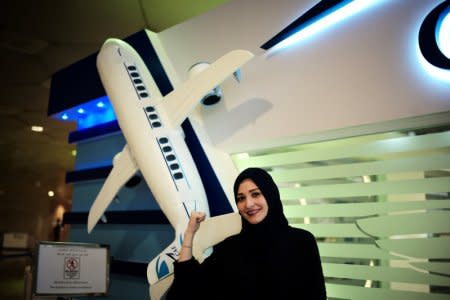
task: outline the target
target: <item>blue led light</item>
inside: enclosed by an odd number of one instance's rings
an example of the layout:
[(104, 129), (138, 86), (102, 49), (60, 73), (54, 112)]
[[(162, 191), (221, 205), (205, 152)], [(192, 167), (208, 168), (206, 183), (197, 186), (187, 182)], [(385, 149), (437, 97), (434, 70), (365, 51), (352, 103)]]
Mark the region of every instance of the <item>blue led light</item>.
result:
[(442, 14), (439, 20), (436, 30), (436, 39), (440, 50), (446, 57), (450, 59), (450, 8), (449, 6)]
[(53, 117), (67, 121), (77, 122), (78, 130), (83, 129), (89, 128), (98, 125), (110, 122), (116, 120), (116, 117), (113, 110), (112, 105), (110, 105), (108, 97), (104, 96), (84, 103), (80, 105), (59, 113), (53, 116)]
[(308, 38), (320, 32), (353, 15), (358, 13), (363, 10), (375, 4), (379, 4), (384, 1), (376, 0), (354, 0), (342, 6), (337, 6), (335, 10), (326, 15), (295, 33), (270, 49), (271, 52), (280, 50), (290, 46), (296, 43), (301, 40)]

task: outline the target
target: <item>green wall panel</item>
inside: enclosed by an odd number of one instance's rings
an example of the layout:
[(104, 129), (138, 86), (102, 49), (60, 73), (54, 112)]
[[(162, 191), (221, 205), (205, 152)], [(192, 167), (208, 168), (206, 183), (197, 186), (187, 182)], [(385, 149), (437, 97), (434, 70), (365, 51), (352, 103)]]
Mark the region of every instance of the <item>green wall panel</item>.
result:
[(395, 235), (420, 234), (429, 233), (447, 233), (450, 229), (450, 211), (430, 211), (432, 212), (415, 213), (411, 214), (383, 216), (380, 217), (361, 219), (356, 222), (363, 231), (378, 237), (383, 237)]
[(317, 237), (344, 237), (361, 238), (365, 238), (368, 236), (363, 232), (354, 224), (296, 224), (290, 223), (291, 226), (307, 230), (314, 234)]
[(430, 200), (426, 201), (389, 202), (356, 203), (330, 204), (295, 205), (284, 205), (284, 212), (288, 218), (309, 217), (364, 217), (395, 212), (402, 212), (426, 209), (445, 209), (450, 208), (450, 200)]
[(253, 166), (266, 168), (279, 186), (285, 213), (291, 225), (312, 232), (317, 239), (327, 284), (327, 293), (329, 298), (345, 299), (448, 300), (450, 286), (450, 131), (440, 129), (433, 133), (428, 129), (417, 135), (411, 135), (409, 131), (336, 140), (304, 145), (293, 145), (234, 156), (235, 163), (240, 169)]
[(450, 262), (411, 262), (410, 264), (415, 267), (424, 270), (432, 272), (446, 275), (450, 275)]
[(287, 170), (280, 170), (270, 172), (276, 182), (281, 182), (302, 181), (334, 178), (343, 177), (349, 177), (369, 175), (385, 174), (402, 172), (421, 171), (432, 170), (444, 168), (450, 168), (450, 155), (446, 154), (441, 154), (428, 157), (417, 157), (383, 161), (365, 162), (350, 164), (337, 165)]
[(419, 136), (411, 136), (364, 143), (347, 145), (342, 146), (313, 149), (309, 150), (288, 152), (254, 156), (249, 158), (236, 160), (236, 165), (241, 169), (251, 166), (265, 167), (276, 166), (282, 166), (314, 161), (319, 161), (352, 157), (366, 157), (383, 156), (390, 154), (407, 153), (413, 151), (424, 151), (450, 147), (450, 132), (445, 132), (441, 133)]
[(446, 286), (450, 285), (450, 278), (442, 276), (429, 274), (421, 272), (418, 272), (412, 269), (388, 267), (341, 264), (323, 263), (322, 265), (325, 277), (334, 277), (356, 279), (384, 281), (388, 281), (410, 283), (430, 284), (442, 286)]
[(382, 249), (389, 251), (394, 252), (398, 254), (403, 255), (419, 258), (442, 259), (447, 259), (450, 255), (450, 237), (441, 237), (437, 238), (430, 238), (396, 239), (384, 239), (376, 241), (377, 245)]
[(380, 249), (376, 245), (372, 244), (342, 243), (331, 243), (319, 242), (318, 245), (319, 251), (321, 256), (326, 257), (352, 258), (367, 259), (399, 259), (397, 256), (391, 255), (388, 251)]
[(422, 292), (398, 291), (389, 289), (381, 288), (367, 288), (348, 285), (340, 284), (326, 284), (327, 296), (336, 298), (358, 300), (381, 300), (379, 299), (388, 300), (448, 300), (450, 296), (443, 294), (433, 294)]
[(424, 193), (435, 192), (433, 193), (448, 192), (450, 189), (450, 178), (429, 178), (431, 179), (400, 180), (387, 182), (358, 183), (325, 185), (309, 186), (304, 186), (297, 188), (280, 188), (280, 194), (283, 199), (314, 198), (341, 197), (349, 197), (366, 196), (391, 194), (414, 193)]

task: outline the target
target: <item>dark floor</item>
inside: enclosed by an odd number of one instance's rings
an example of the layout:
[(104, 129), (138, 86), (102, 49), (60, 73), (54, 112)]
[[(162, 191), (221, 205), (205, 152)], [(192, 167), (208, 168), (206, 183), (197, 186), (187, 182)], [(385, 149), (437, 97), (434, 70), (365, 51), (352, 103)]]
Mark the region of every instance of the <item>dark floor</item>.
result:
[(24, 276), (25, 266), (31, 264), (31, 258), (28, 256), (22, 256), (18, 257), (0, 257), (0, 299), (5, 300), (24, 300)]

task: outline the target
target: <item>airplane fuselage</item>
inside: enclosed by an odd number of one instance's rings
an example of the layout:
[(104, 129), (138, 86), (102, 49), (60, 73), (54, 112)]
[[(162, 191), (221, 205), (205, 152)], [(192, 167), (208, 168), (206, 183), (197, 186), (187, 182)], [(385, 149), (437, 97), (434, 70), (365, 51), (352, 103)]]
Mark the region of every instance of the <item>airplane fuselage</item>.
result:
[[(182, 235), (192, 210), (202, 211), (209, 215), (208, 204), (201, 180), (191, 155), (184, 141), (184, 136), (180, 127), (171, 128), (166, 112), (158, 107), (161, 102), (162, 97), (154, 81), (137, 53), (127, 44), (116, 40), (110, 43), (106, 42), (99, 54), (98, 67), (101, 78), (114, 109), (120, 127), (130, 149), (132, 155), (137, 164), (155, 199), (175, 230), (177, 236), (175, 240), (181, 245)], [(176, 247), (172, 244), (171, 249), (167, 251), (167, 256), (173, 260), (178, 255)]]

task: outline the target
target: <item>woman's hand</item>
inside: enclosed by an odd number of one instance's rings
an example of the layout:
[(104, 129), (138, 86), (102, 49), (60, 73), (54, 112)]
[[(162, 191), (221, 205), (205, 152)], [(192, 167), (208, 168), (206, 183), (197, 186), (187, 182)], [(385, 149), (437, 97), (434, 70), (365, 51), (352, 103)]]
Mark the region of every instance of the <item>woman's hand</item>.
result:
[(192, 258), (192, 249), (193, 241), (195, 234), (198, 230), (201, 222), (205, 221), (206, 213), (193, 211), (191, 214), (187, 227), (184, 234), (184, 237), (178, 261), (184, 261), (188, 260)]

